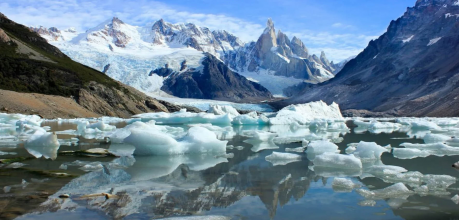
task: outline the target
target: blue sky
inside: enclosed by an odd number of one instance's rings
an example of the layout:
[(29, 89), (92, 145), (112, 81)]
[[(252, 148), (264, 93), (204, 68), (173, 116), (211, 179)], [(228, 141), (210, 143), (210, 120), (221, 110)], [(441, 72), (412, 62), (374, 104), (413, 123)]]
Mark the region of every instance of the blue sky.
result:
[(390, 21), (398, 18), (404, 13), (407, 7), (411, 7), (415, 4), (415, 0), (273, 0), (171, 0), (163, 1), (141, 0), (137, 1), (109, 0), (102, 1), (96, 0), (3, 0), (0, 4), (0, 12), (19, 23), (30, 26), (54, 26), (62, 29), (73, 27), (81, 31), (91, 28), (115, 16), (132, 25), (147, 25), (161, 18), (172, 23), (192, 22), (213, 29), (224, 29), (238, 36), (244, 41), (256, 40), (262, 32), (269, 17), (273, 19), (276, 29), (280, 29), (290, 37), (296, 36), (302, 39), (311, 52), (318, 54), (323, 50), (331, 60), (339, 61), (353, 55), (357, 54), (373, 39), (384, 33)]

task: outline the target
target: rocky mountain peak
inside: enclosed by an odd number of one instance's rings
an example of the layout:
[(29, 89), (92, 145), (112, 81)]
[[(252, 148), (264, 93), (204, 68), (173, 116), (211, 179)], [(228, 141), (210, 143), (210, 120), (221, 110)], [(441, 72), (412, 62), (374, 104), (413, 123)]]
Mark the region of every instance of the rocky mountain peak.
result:
[(294, 36), (291, 41), (291, 48), (293, 53), (300, 57), (307, 58), (309, 57), (309, 53), (308, 50), (301, 40), (295, 36)]
[(322, 63), (328, 66), (332, 66), (326, 56), (324, 51), (321, 51), (320, 59)]
[(117, 17), (113, 17), (112, 22), (112, 24), (124, 24), (124, 22)]
[(271, 18), (268, 18), (266, 28), (273, 29), (274, 29), (274, 24)]
[(61, 31), (57, 28), (56, 27), (46, 28), (42, 26), (41, 26), (37, 28), (35, 27), (29, 27), (30, 30), (39, 34), (42, 36), (46, 36), (48, 40), (56, 41), (60, 39), (58, 38), (62, 38)]

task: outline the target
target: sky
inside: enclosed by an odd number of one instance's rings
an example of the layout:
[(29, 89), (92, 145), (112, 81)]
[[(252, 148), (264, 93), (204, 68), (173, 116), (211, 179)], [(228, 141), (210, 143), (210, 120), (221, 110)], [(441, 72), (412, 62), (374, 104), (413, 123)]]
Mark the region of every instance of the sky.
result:
[(338, 62), (351, 56), (355, 56), (365, 48), (371, 39), (375, 39), (385, 32), (391, 20), (395, 20), (405, 12), (407, 7), (413, 7), (416, 0), (269, 0), (139, 0), (135, 1), (125, 0), (2, 0), (0, 4), (0, 12), (16, 22), (29, 26), (35, 26), (56, 27), (60, 29), (74, 27), (79, 31), (84, 31), (116, 16), (126, 23), (139, 26), (149, 25), (162, 18), (169, 23), (192, 23), (215, 30), (225, 30), (236, 35), (245, 42), (256, 41), (265, 28), (267, 19), (271, 18), (275, 25), (276, 30), (281, 30), (291, 38), (295, 36), (302, 40), (311, 53), (318, 54), (323, 50), (329, 59)]

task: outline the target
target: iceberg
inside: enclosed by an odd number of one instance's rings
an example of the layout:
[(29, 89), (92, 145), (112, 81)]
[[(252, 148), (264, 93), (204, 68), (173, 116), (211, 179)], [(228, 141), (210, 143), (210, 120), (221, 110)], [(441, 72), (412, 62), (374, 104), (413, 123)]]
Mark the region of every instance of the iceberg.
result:
[(289, 105), (280, 110), (274, 118), (270, 118), (270, 124), (276, 125), (277, 124), (292, 124), (297, 123), (301, 125), (304, 125), (315, 119), (338, 119), (343, 120), (338, 104), (334, 103), (328, 105), (322, 101), (317, 101), (304, 104)]
[(47, 159), (51, 159), (53, 160), (57, 158), (57, 152), (60, 146), (58, 139), (56, 134), (48, 132), (44, 132), (40, 130), (37, 130), (34, 134), (29, 137), (25, 143), (24, 147), (30, 154), (37, 158), (43, 157)]

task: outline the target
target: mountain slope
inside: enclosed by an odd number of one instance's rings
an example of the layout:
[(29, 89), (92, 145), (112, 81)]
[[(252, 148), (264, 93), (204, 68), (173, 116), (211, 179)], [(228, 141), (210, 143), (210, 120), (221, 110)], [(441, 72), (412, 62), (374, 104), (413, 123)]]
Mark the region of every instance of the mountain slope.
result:
[(271, 93), (265, 88), (257, 83), (249, 81), (244, 77), (232, 71), (223, 63), (211, 54), (207, 53), (202, 62), (203, 66), (197, 69), (188, 69), (183, 72), (174, 72), (166, 67), (152, 71), (156, 74), (167, 77), (161, 89), (166, 92), (175, 96), (186, 98), (194, 98), (241, 102), (248, 102), (268, 100), (272, 98)]
[(93, 69), (75, 62), (68, 57), (55, 47), (51, 45), (44, 39), (24, 26), (11, 21), (7, 17), (0, 13), (0, 79), (0, 89), (10, 90), (18, 92), (32, 92), (50, 95), (56, 95), (66, 97), (70, 97), (80, 105), (96, 114), (114, 116), (127, 117), (133, 114), (149, 111), (168, 111), (166, 107), (155, 100), (150, 98), (130, 87), (124, 85), (114, 80), (102, 73)]
[(396, 20), (391, 22), (386, 32), (376, 40), (370, 42), (363, 52), (354, 59), (348, 62), (335, 78), (319, 85), (309, 85), (301, 91), (299, 95), (289, 100), (277, 104), (281, 106), (289, 104), (319, 100), (338, 103), (342, 109), (363, 109), (380, 112), (390, 112), (395, 115), (430, 116), (459, 116), (459, 91), (458, 87), (459, 75), (459, 3), (455, 0), (418, 0), (415, 6), (407, 9), (404, 15)]

